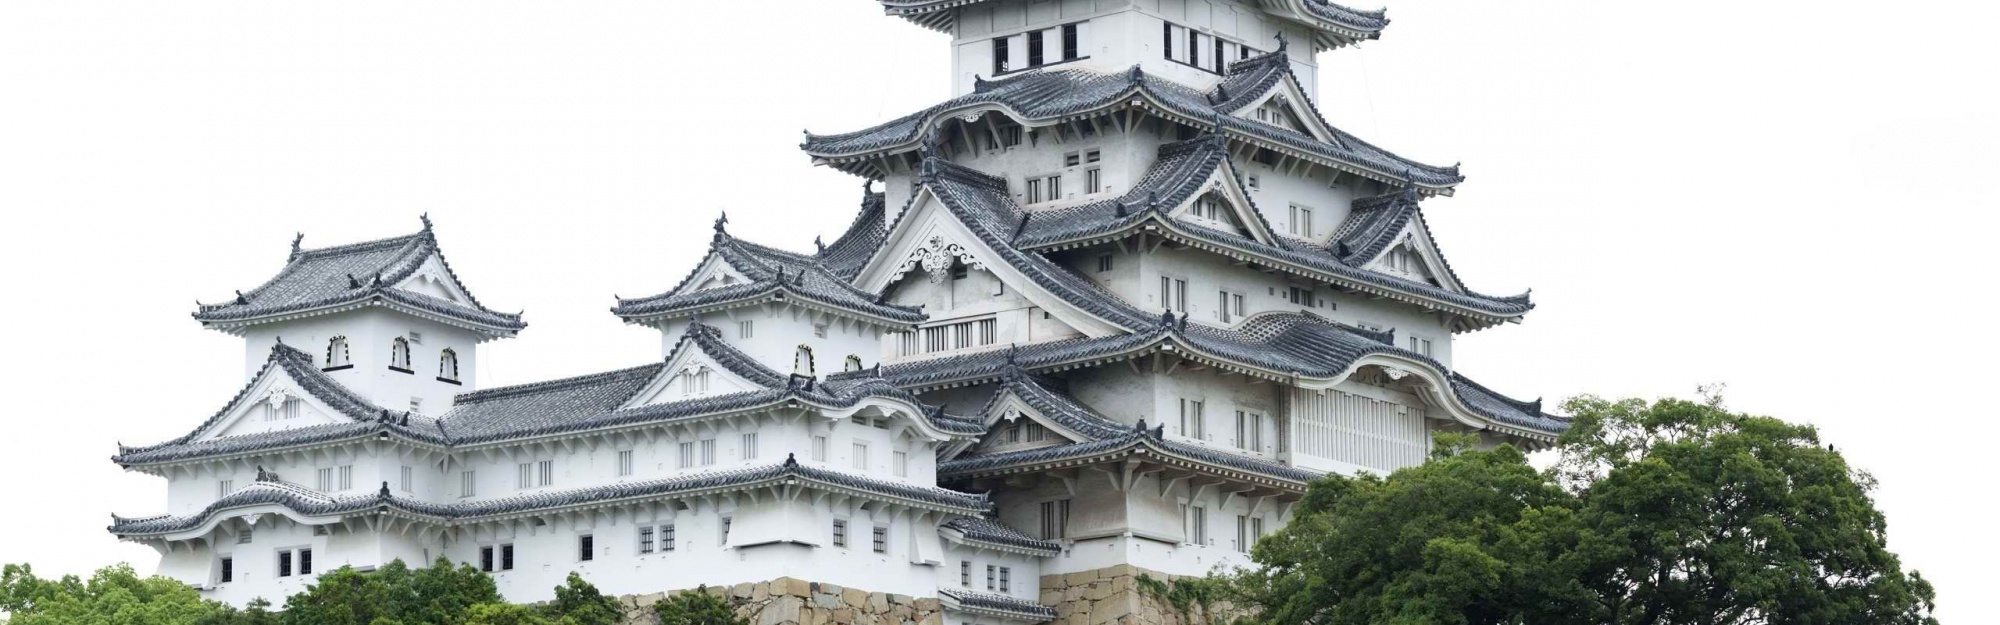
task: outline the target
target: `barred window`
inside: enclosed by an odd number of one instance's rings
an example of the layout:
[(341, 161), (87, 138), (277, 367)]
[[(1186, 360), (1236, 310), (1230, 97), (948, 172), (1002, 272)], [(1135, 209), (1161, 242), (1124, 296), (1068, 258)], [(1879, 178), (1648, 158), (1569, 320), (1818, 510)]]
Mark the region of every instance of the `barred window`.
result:
[(402, 337), (398, 337), (392, 340), (391, 360), (389, 365), (390, 369), (406, 373), (411, 373), (411, 353), (408, 340)]
[(459, 378), (458, 358), (454, 350), (447, 348), (440, 353), (439, 372), (437, 377), (440, 381), (457, 382)]
[(329, 339), (324, 368), (329, 369), (351, 366), (351, 359), (346, 336), (336, 336)]

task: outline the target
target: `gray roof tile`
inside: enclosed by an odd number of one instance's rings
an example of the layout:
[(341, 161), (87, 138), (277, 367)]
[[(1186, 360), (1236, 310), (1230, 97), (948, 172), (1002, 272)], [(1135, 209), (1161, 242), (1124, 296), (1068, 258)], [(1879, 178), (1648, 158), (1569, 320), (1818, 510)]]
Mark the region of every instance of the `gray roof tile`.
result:
[(1058, 555), (1062, 549), (1061, 544), (1056, 541), (1035, 538), (1002, 523), (996, 519), (983, 517), (960, 517), (944, 522), (941, 527), (957, 531), (966, 541), (974, 543), (986, 543), (1019, 550), (1033, 551), (1045, 556)]
[(956, 603), (963, 609), (997, 613), (1033, 622), (1052, 621), (1056, 619), (1056, 612), (1053, 608), (1028, 600), (1000, 594), (981, 592), (958, 588), (940, 587), (937, 592)]
[[(880, 297), (853, 287), (845, 277), (836, 274), (818, 258), (754, 244), (728, 235), (719, 219), (708, 256), (678, 285), (666, 293), (636, 299), (620, 299), (612, 313), (628, 320), (694, 314), (720, 305), (760, 302), (775, 298), (790, 297), (854, 315), (892, 324), (913, 324), (926, 318), (921, 309), (885, 303)], [(702, 289), (691, 281), (709, 259), (720, 258), (745, 276), (750, 282)], [(863, 243), (857, 240), (845, 247), (854, 247)]]
[(461, 322), (493, 335), (509, 336), (526, 327), (519, 314), (501, 313), (486, 308), (470, 295), (445, 261), (445, 271), (469, 300), (462, 304), (393, 287), (417, 271), (433, 253), (443, 259), (427, 217), (423, 231), (410, 235), (320, 249), (300, 249), (296, 243), (285, 267), (274, 278), (226, 303), (200, 306), (193, 316), (207, 325), (228, 325), (253, 322), (262, 318), (365, 303), (382, 301), (418, 309)]

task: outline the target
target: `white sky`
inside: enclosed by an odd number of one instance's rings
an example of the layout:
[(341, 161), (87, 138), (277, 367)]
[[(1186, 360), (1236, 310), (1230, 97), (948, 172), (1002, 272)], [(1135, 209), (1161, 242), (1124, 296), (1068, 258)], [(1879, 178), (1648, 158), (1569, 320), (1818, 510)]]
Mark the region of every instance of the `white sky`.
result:
[[(111, 465), (116, 441), (145, 445), (183, 434), (220, 407), (242, 384), (240, 342), (189, 320), (194, 300), (219, 301), (274, 274), (299, 230), (309, 248), (410, 232), (428, 210), (454, 266), (485, 303), (529, 315), (524, 337), (483, 347), (480, 385), (509, 384), (633, 365), (659, 356), (651, 332), (623, 326), (606, 311), (613, 298), (666, 290), (700, 258), (716, 211), (729, 209), (735, 234), (800, 251), (841, 231), (857, 207), (860, 179), (813, 166), (796, 148), (802, 130), (849, 132), (947, 98), (946, 37), (882, 15), (870, 0), (723, 2), (101, 2), (17, 0), (0, 4), (0, 263), (6, 267), (5, 437), (0, 438), (0, 562), (31, 561), (43, 572), (80, 572), (125, 559), (149, 570), (153, 552), (107, 536), (108, 513), (153, 514), (165, 508), (162, 481)], [(1428, 202), (1430, 221), (1457, 269), (1475, 289), (1504, 294), (1534, 286), (1539, 309), (1523, 324), (1462, 336), (1456, 364), (1489, 385), (1520, 396), (1692, 394), (1698, 383), (1726, 382), (1733, 407), (1817, 424), (1851, 461), (1877, 475), (1894, 551), (1936, 583), (1947, 619), (1998, 615), (1982, 587), (2000, 553), (1985, 521), (1995, 509), (1984, 476), (1999, 431), (1991, 402), (1993, 333), (1978, 321), (1992, 306), (1996, 192), (1985, 182), (1997, 168), (1995, 4), (1967, 2), (1406, 2), (1395, 3), (1385, 40), (1324, 54), (1319, 108), (1336, 124), (1411, 158), (1443, 164), (1461, 160), (1469, 177), (1457, 196)]]

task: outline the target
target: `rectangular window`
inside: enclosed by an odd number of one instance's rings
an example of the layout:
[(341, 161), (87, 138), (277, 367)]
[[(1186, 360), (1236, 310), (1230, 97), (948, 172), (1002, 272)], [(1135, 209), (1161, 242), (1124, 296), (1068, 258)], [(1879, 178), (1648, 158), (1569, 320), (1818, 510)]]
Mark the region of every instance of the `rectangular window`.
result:
[(1070, 514), (1071, 500), (1067, 499), (1043, 502), (1040, 505), (1040, 520), (1041, 538), (1051, 540), (1065, 538), (1067, 533), (1066, 529)]
[(1026, 186), (1025, 203), (1029, 204), (1033, 204), (1041, 202), (1043, 198), (1042, 193), (1042, 180), (1039, 178), (1031, 178), (1026, 181)]
[(726, 546), (728, 543), (729, 535), (733, 525), (733, 517), (722, 517), (720, 526), (721, 532), (719, 544)]
[(471, 497), (476, 496), (476, 475), (474, 471), (463, 471), (461, 474), (461, 486), (460, 497)]
[(829, 444), (828, 437), (824, 436), (814, 436), (812, 442), (811, 459), (820, 462), (826, 462), (828, 453)]
[(1245, 515), (1237, 515), (1237, 521), (1235, 547), (1238, 552), (1249, 553), (1253, 538), (1249, 530), (1249, 517)]
[(815, 324), (814, 329), (815, 338), (827, 338), (829, 330), (828, 324)]
[(634, 471), (634, 450), (619, 450), (616, 455), (616, 471), (618, 476), (623, 477), (632, 475)]
[(1066, 153), (1064, 157), (1064, 167), (1071, 167), (1081, 164), (1081, 154), (1076, 152)]
[(538, 462), (538, 477), (540, 486), (550, 486), (553, 482), (553, 460), (542, 460)]
[(1160, 276), (1160, 300), (1163, 307), (1167, 309), (1185, 312), (1188, 308), (1186, 295), (1187, 287), (1187, 281), (1166, 276)]
[(680, 468), (688, 468), (694, 466), (695, 458), (695, 450), (693, 442), (682, 442), (678, 444), (678, 457), (677, 466)]
[(704, 466), (713, 465), (716, 461), (716, 443), (715, 439), (705, 439), (700, 441), (701, 464)]
[(1421, 354), (1427, 357), (1432, 357), (1432, 341), (1429, 339), (1410, 336), (1408, 339), (1410, 350)]
[(1011, 567), (1003, 566), (999, 568), (999, 591), (1003, 593), (1011, 592)]
[(1009, 60), (1009, 38), (1005, 37), (992, 39), (993, 73), (997, 75), (1011, 71)]
[(670, 552), (675, 551), (677, 546), (676, 531), (676, 526), (673, 524), (666, 524), (659, 527), (659, 544), (658, 548), (660, 552)]
[(863, 442), (857, 441), (852, 444), (852, 452), (851, 461), (854, 469), (866, 471), (869, 467), (868, 454), (869, 450), (867, 444)]
[(1261, 186), (1259, 176), (1253, 174), (1246, 176), (1246, 186), (1251, 190), (1260, 190)]
[(246, 529), (237, 535), (236, 544), (248, 544), (252, 542), (254, 533), (253, 530)]
[(1289, 223), (1290, 233), (1298, 237), (1309, 238), (1313, 236), (1313, 217), (1311, 208), (1292, 204), (1290, 208), (1290, 218)]
[(1114, 266), (1114, 256), (1109, 254), (1105, 254), (1097, 256), (1097, 271), (1101, 273), (1111, 271)]
[(578, 560), (588, 562), (594, 559), (594, 536), (589, 534), (579, 535), (578, 546)]
[(972, 563), (968, 560), (962, 560), (960, 563), (960, 572), (961, 584), (963, 587), (972, 588)]
[(317, 480), (316, 485), (318, 491), (325, 492), (330, 492), (334, 490), (334, 473), (332, 468), (318, 468), (316, 474)]
[(1036, 67), (1044, 64), (1043, 31), (1033, 31), (1026, 34), (1028, 67)]
[(401, 466), (399, 472), (399, 484), (401, 492), (413, 492), (413, 468), (409, 466)]
[(234, 490), (232, 480), (220, 480), (217, 484), (217, 499), (225, 496)]
[(754, 324), (752, 320), (739, 321), (739, 339), (749, 339), (753, 337), (754, 331)]
[(844, 519), (834, 519), (832, 522), (832, 546), (845, 548), (848, 544), (847, 535), (847, 521)]
[(1163, 23), (1163, 58), (1171, 60), (1175, 59), (1174, 53), (1175, 41), (1175, 27), (1169, 23)]
[(292, 575), (293, 565), (293, 552), (289, 551), (281, 551), (277, 553), (277, 575), (280, 577), (288, 577)]
[(986, 566), (986, 590), (993, 591), (997, 590), (997, 565), (989, 565)]
[(1263, 450), (1262, 434), (1263, 430), (1263, 415), (1254, 412), (1236, 411), (1237, 429), (1236, 435), (1237, 445), (1240, 449), (1259, 452)]
[(1001, 147), (1015, 147), (1022, 143), (1024, 131), (1022, 126), (1010, 124), (996, 128), (1000, 135), (1000, 139)]
[(220, 583), (226, 583), (233, 582), (233, 557), (222, 557), (220, 560)]
[(655, 527), (651, 526), (642, 526), (638, 528), (638, 552), (641, 554), (649, 554), (654, 552)]
[(352, 465), (344, 465), (339, 467), (339, 489), (343, 491), (353, 489), (353, 469)]
[(486, 572), (493, 572), (495, 569), (495, 547), (491, 546), (482, 546), (480, 549), (480, 570)]
[(874, 526), (872, 532), (873, 552), (885, 554), (888, 553), (888, 526)]
[(743, 459), (754, 459), (759, 456), (758, 445), (758, 434), (753, 432), (751, 433), (745, 433), (741, 435), (741, 451)]
[(1315, 297), (1311, 289), (1296, 287), (1289, 287), (1287, 298), (1292, 304), (1310, 307), (1314, 305)]
[(1062, 60), (1072, 60), (1080, 58), (1080, 41), (1079, 24), (1073, 23), (1061, 26), (1062, 42)]
[(908, 477), (908, 453), (901, 451), (894, 451), (892, 454), (892, 462), (893, 474), (898, 477)]
[(1206, 522), (1207, 517), (1205, 508), (1200, 506), (1191, 506), (1189, 510), (1189, 522), (1190, 528), (1188, 533), (1191, 543), (1197, 545), (1208, 545), (1208, 536)]
[(504, 571), (509, 571), (514, 569), (515, 556), (514, 545), (510, 543), (500, 545), (500, 563), (499, 570)]
[(1046, 178), (1046, 183), (1048, 200), (1053, 201), (1061, 199), (1062, 193), (1061, 188), (1062, 179), (1061, 175), (1053, 175)]
[(409, 399), (409, 412), (417, 414), (423, 414), (422, 405), (422, 398), (413, 396)]
[(1180, 430), (1183, 436), (1199, 440), (1205, 440), (1205, 427), (1204, 402), (1200, 400), (1180, 399)]
[(532, 488), (534, 483), (533, 467), (533, 463), (519, 463), (517, 466), (517, 489), (524, 489)]
[(1097, 193), (1103, 190), (1101, 179), (1101, 170), (1098, 168), (1089, 168), (1085, 172), (1086, 193)]
[(301, 549), (297, 552), (298, 568), (298, 573), (302, 575), (310, 575), (313, 571), (313, 554), (311, 549)]

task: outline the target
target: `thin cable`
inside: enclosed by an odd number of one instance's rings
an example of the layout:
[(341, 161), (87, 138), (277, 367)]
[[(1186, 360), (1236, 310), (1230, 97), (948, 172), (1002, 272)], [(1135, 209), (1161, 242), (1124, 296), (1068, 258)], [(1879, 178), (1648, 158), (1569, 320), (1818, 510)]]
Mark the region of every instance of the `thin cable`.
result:
[(1364, 97), (1367, 102), (1371, 125), (1370, 136), (1378, 139), (1382, 136), (1379, 125), (1379, 118), (1376, 112), (1371, 83), (1369, 78), (1365, 51), (1362, 46), (1356, 44), (1355, 48), (1360, 66), (1364, 89)]

